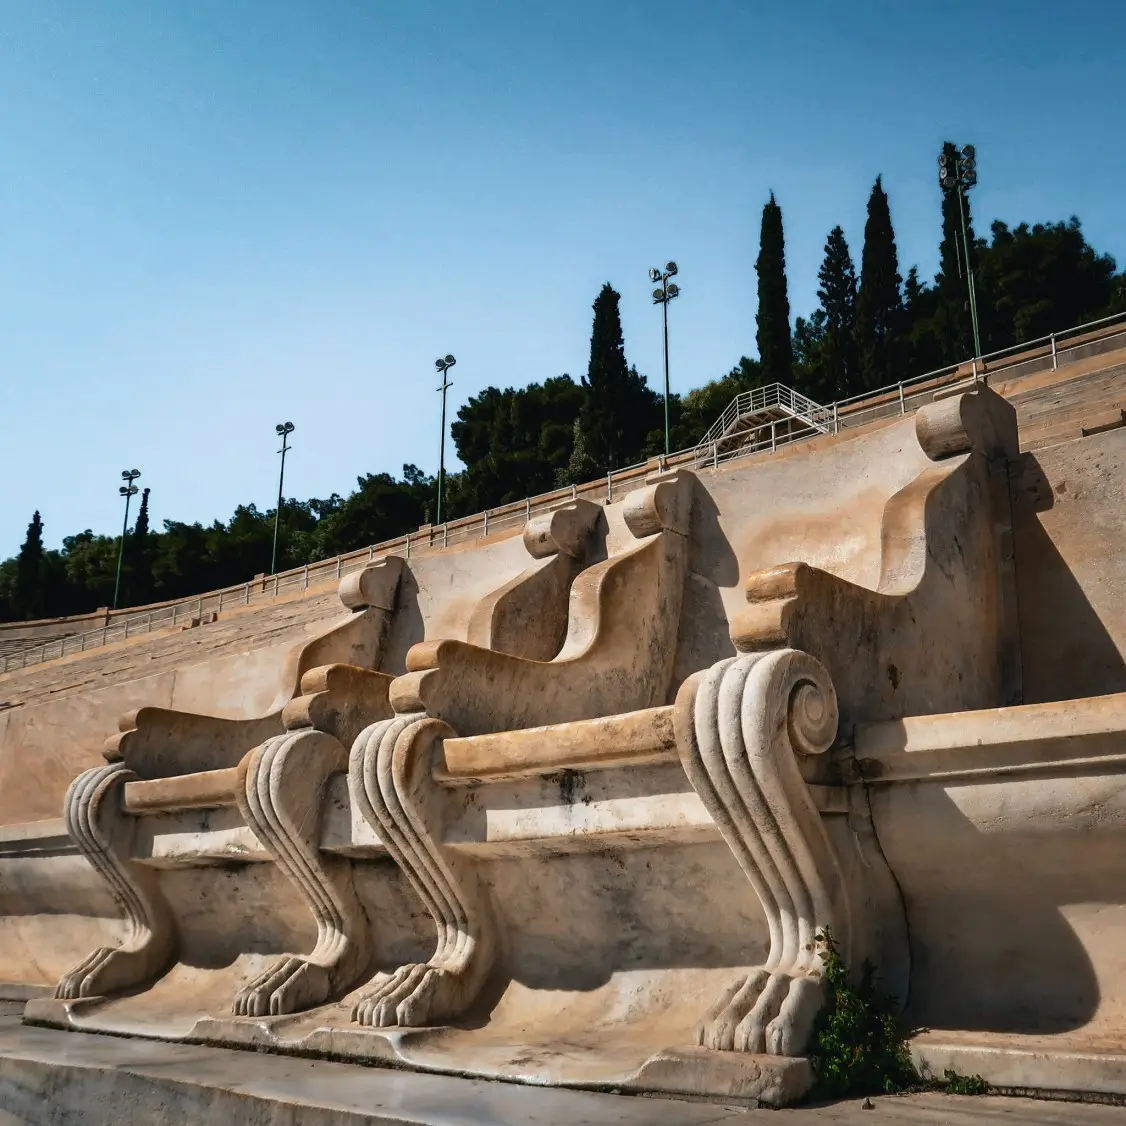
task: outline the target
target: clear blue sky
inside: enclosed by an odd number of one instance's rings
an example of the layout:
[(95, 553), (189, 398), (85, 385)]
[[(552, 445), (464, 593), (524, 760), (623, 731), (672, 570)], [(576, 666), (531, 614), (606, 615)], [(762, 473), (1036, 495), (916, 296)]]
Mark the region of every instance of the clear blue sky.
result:
[(348, 492), (361, 472), (437, 466), (436, 354), (456, 353), (451, 408), (488, 384), (513, 385), (586, 368), (591, 302), (606, 279), (620, 289), (628, 358), (659, 383), (661, 335), (646, 270), (670, 257), (680, 262), (683, 296), (672, 309), (672, 383), (680, 391), (722, 374), (755, 345), (755, 259), (761, 206), (773, 188), (784, 211), (792, 312), (810, 312), (826, 232), (841, 222), (858, 260), (867, 195), (878, 172), (889, 192), (902, 265), (933, 275), (939, 231), (935, 155), (943, 138), (977, 144), (981, 182), (973, 201), (978, 220), (1056, 220), (1078, 213), (1093, 244), (1124, 262), (1126, 7), (1119, 2), (821, 2), (573, 0), (351, 0), (59, 0), (4, 0), (0, 39), (0, 558), (17, 550), (33, 507), (42, 509), (50, 545), (83, 528), (115, 534), (120, 524), (119, 471), (136, 465), (152, 490), (152, 520), (226, 518), (241, 500), (271, 508), (276, 487), (275, 422), (297, 423), (285, 491), (302, 498)]

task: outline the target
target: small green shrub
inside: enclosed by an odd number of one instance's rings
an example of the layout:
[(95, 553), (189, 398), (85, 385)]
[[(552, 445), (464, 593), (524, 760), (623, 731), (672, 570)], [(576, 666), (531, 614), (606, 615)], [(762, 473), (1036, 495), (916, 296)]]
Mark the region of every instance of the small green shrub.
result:
[(952, 1069), (944, 1069), (944, 1082), (936, 1085), (950, 1094), (973, 1096), (986, 1095), (989, 1091), (991, 1086), (979, 1075), (975, 1074), (968, 1076), (963, 1075)]
[(894, 1092), (918, 1085), (919, 1079), (896, 1013), (894, 999), (876, 988), (874, 966), (865, 961), (858, 983), (854, 982), (836, 947), (830, 932), (826, 928), (817, 938), (824, 967), (825, 1003), (816, 1023), (812, 1053), (816, 1081), (814, 1098), (830, 1098), (851, 1095)]

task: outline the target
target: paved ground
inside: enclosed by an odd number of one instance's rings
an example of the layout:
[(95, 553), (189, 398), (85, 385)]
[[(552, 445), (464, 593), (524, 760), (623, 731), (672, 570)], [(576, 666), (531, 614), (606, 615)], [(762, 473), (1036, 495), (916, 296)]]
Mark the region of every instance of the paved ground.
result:
[(18, 1007), (7, 1006), (0, 1018), (0, 1125), (122, 1126), (131, 1122), (151, 1126), (237, 1123), (241, 1126), (678, 1126), (751, 1126), (755, 1116), (777, 1126), (814, 1126), (857, 1123), (866, 1126), (969, 1126), (981, 1123), (1003, 1126), (1097, 1126), (1126, 1123), (1126, 1108), (1003, 1098), (960, 1098), (933, 1094), (876, 1099), (869, 1111), (859, 1101), (773, 1112), (678, 1101), (556, 1090), (357, 1067), (336, 1063), (26, 1027), (19, 1022)]

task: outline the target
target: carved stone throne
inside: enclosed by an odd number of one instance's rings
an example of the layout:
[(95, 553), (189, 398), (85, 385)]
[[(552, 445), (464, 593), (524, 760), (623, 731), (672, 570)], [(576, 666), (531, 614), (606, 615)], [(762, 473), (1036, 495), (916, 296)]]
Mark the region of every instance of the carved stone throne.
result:
[[(278, 715), (240, 722), (147, 707), (122, 717), (122, 731), (106, 742), (107, 765), (84, 772), (70, 785), (65, 804), (66, 830), (114, 894), (129, 928), (120, 946), (96, 948), (60, 980), (56, 996), (65, 1001), (109, 995), (140, 985), (163, 972), (176, 959), (176, 927), (156, 870), (134, 857), (138, 819), (177, 812), (235, 807), (256, 841), (314, 912), (319, 940), (310, 955), (282, 957), (238, 993), (236, 1011), (247, 1013), (286, 1012), (319, 1002), (355, 981), (371, 958), (370, 928), (354, 891), (349, 860), (318, 849), (322, 812), (330, 780), (347, 770), (347, 750), (359, 731), (378, 717), (392, 715), (387, 692), (394, 677), (378, 670), (395, 621), (400, 585), (408, 572), (402, 558), (390, 557), (345, 577), (339, 592), (344, 605), (367, 620), (367, 646), (356, 653), (369, 667), (338, 663), (303, 669), (299, 692)], [(585, 561), (588, 541), (598, 519), (598, 507), (579, 500), (533, 521), (524, 532), (524, 569), (477, 602), (465, 626), (467, 636), (479, 644), (534, 656), (557, 649), (562, 640), (569, 586)]]
[[(282, 1050), (371, 1057), (412, 1067), (550, 1083), (790, 1101), (812, 1082), (807, 1046), (823, 996), (819, 935), (828, 927), (849, 966), (872, 959), (886, 989), (905, 1000), (910, 962), (902, 903), (873, 831), (866, 788), (851, 758), (855, 724), (1013, 702), (1020, 689), (1013, 607), (1006, 462), (1017, 448), (1013, 411), (994, 394), (978, 389), (936, 401), (912, 417), (845, 437), (823, 450), (755, 460), (707, 475), (662, 474), (606, 511), (606, 556), (571, 583), (557, 655), (498, 601), (474, 619), (513, 622), (514, 637), (535, 636), (536, 650), (446, 638), (415, 645), (386, 693), (387, 712), (358, 733), (348, 755), (347, 786), (321, 826), (307, 786), (296, 819), (267, 847), (315, 915), (323, 941), (311, 955), (285, 957), (239, 994), (240, 1020), (200, 1021), (192, 1034)], [(339, 934), (359, 944), (372, 903), (345, 897), (331, 866), (342, 857), (391, 856), (434, 925), (431, 957), (390, 967), (338, 1004), (271, 1021), (245, 1019), (297, 1011), (363, 978), (341, 968)], [(269, 743), (244, 760), (235, 790), (249, 824), (271, 820), (251, 807), (256, 795), (275, 793)]]
[[(742, 602), (726, 610), (730, 640), (707, 645), (708, 572), (721, 545), (774, 543), (779, 530), (761, 519), (752, 540), (720, 507), (717, 522), (687, 473), (656, 478), (623, 515), (639, 545), (582, 575), (572, 591), (569, 639), (554, 662), (525, 662), (451, 641), (416, 647), (389, 694), (396, 714), (363, 732), (352, 748), (349, 797), (403, 870), (436, 924), (439, 945), (431, 959), (380, 977), (354, 1000), (353, 1019), (370, 1027), (435, 1025), (468, 1014), (491, 968), (517, 962), (524, 922), (505, 909), (503, 895), (517, 887), (490, 859), (508, 857), (536, 873), (547, 857), (687, 848), (722, 839), (758, 902), (765, 930), (762, 958), (710, 997), (700, 994), (692, 1047), (658, 1040), (692, 1002), (692, 991), (670, 1000), (666, 986), (627, 1006), (636, 1015), (571, 1031), (565, 1052), (554, 1039), (566, 1025), (560, 1011), (538, 1032), (528, 996), (511, 983), (483, 1029), (395, 1042), (398, 1058), (415, 1066), (462, 1068), (483, 1039), (506, 1059), (482, 1071), (532, 1081), (586, 1082), (619, 1047), (633, 1063), (613, 1072), (614, 1086), (745, 1095), (783, 1102), (811, 1081), (805, 1050), (823, 998), (820, 936), (829, 928), (842, 955), (855, 968), (870, 957), (891, 993), (906, 996), (909, 957), (902, 903), (872, 830), (866, 792), (850, 762), (850, 733), (856, 721), (1010, 700), (1020, 689), (1012, 615), (1006, 460), (1016, 449), (1012, 409), (987, 390), (942, 399), (872, 438), (860, 437), (849, 455), (862, 466), (866, 448), (889, 462), (882, 494), (867, 481), (828, 484), (855, 499), (823, 504), (815, 543), (828, 566), (779, 559), (746, 575)], [(861, 542), (842, 571), (875, 576), (871, 586), (834, 572), (845, 541)], [(272, 1042), (309, 1049), (330, 1042), (307, 1030)], [(647, 1007), (661, 1014), (647, 1030), (637, 1024)]]

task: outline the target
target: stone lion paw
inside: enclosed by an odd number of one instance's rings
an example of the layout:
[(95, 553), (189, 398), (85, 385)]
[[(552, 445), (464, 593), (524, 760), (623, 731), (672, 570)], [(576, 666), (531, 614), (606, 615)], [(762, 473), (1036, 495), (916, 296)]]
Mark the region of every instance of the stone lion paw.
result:
[(471, 984), (465, 970), (422, 964), (413, 964), (402, 968), (364, 996), (354, 1007), (353, 1017), (359, 1024), (375, 1027), (424, 1027), (444, 1022), (459, 1014), (465, 1006), (465, 995)]
[(55, 995), (58, 999), (74, 999), (105, 996), (124, 990), (141, 983), (151, 977), (154, 971), (152, 952), (146, 948), (135, 950), (120, 948), (99, 947), (60, 979)]
[(770, 972), (758, 967), (746, 977), (733, 983), (713, 1006), (696, 1027), (696, 1040), (699, 1045), (714, 1050), (734, 1050), (734, 1041), (737, 1028), (754, 1006), (770, 978)]
[(816, 1018), (825, 998), (822, 983), (814, 977), (758, 968), (742, 980), (732, 984), (696, 1028), (696, 1042), (702, 1046), (714, 1050), (793, 1056), (801, 1054), (808, 1044)]
[(352, 1020), (366, 1027), (388, 1027), (396, 1024), (395, 1013), (398, 999), (404, 989), (409, 989), (422, 975), (428, 967), (423, 964), (405, 964), (390, 974), (379, 974), (352, 1007)]
[(305, 958), (288, 955), (276, 961), (239, 991), (234, 1001), (234, 1011), (237, 1015), (250, 1017), (277, 1016), (302, 1011), (322, 1003), (328, 999), (332, 986), (330, 976), (326, 968)]
[(766, 1027), (766, 1051), (774, 1055), (793, 1057), (801, 1055), (806, 1049), (812, 1037), (817, 1016), (824, 1003), (825, 997), (824, 985), (818, 978), (807, 976), (796, 976), (791, 979), (789, 990), (778, 1013)]

